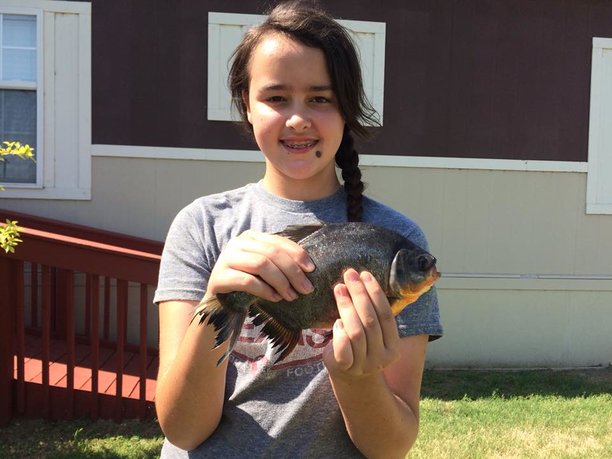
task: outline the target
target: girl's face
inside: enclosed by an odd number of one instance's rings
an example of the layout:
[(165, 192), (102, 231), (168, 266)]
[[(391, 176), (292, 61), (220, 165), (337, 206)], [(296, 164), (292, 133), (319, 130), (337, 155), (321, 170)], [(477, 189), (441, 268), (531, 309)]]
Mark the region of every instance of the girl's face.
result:
[(266, 171), (263, 183), (269, 191), (287, 198), (303, 200), (315, 199), (327, 196), (335, 192), (339, 185), (336, 175), (334, 158), (343, 136), (344, 121), (338, 107), (323, 53), (320, 49), (308, 47), (281, 34), (271, 34), (263, 38), (252, 53), (250, 64), (250, 81), (248, 94), (243, 95), (247, 108), (247, 117), (252, 126), (257, 144), (266, 157)]

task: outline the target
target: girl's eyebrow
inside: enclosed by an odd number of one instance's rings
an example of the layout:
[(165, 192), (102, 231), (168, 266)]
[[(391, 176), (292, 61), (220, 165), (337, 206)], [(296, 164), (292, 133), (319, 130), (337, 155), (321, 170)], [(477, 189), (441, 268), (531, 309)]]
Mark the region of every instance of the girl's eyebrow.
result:
[[(270, 91), (274, 91), (291, 89), (290, 85), (279, 83), (271, 83), (273, 84), (266, 85), (261, 88), (261, 92)], [(307, 91), (316, 92), (330, 91), (333, 89), (329, 83), (324, 85), (314, 85), (309, 87)]]
[(312, 86), (309, 88), (311, 91), (318, 92), (327, 91), (331, 91), (332, 89), (331, 85), (314, 85), (316, 86)]

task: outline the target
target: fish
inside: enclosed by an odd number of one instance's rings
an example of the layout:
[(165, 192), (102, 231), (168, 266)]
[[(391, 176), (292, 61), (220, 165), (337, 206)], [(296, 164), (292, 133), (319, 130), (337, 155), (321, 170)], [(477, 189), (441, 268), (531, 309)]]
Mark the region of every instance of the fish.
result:
[(336, 284), (343, 282), (343, 273), (350, 268), (371, 273), (385, 292), (395, 316), (430, 289), (440, 276), (436, 266), (437, 261), (435, 257), (397, 232), (382, 226), (359, 222), (344, 223), (323, 223), (289, 226), (277, 234), (298, 243), (309, 255), (315, 266), (313, 271), (305, 273), (314, 287), (313, 291), (307, 294), (298, 294), (298, 298), (292, 301), (284, 300), (273, 302), (242, 291), (219, 293), (199, 303), (194, 312), (193, 320), (198, 320), (200, 325), (207, 321), (213, 325), (216, 334), (213, 350), (229, 340), (229, 346), (216, 364), (220, 365), (228, 356), (234, 347), (247, 316), (251, 317), (254, 326), (262, 326), (261, 333), (270, 339), (274, 352), (275, 363), (282, 361), (295, 347), (301, 336), (302, 330), (312, 328), (331, 329), (339, 316), (333, 290)]

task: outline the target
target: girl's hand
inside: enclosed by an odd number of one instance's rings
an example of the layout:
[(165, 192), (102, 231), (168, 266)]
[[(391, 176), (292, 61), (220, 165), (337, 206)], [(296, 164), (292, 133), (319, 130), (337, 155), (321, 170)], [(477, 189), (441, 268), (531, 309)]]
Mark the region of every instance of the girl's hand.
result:
[(312, 271), (315, 267), (308, 255), (298, 244), (284, 237), (248, 230), (230, 241), (221, 253), (211, 273), (209, 280), (206, 297), (219, 293), (225, 293), (233, 291), (243, 291), (271, 301), (279, 301), (283, 299), (291, 301), (297, 298), (297, 293), (310, 293), (314, 288), (304, 273)]
[(323, 360), (331, 375), (364, 376), (380, 372), (389, 365), (399, 359), (399, 349), (400, 339), (394, 317), (385, 294), (374, 277), (368, 272), (357, 273), (354, 269), (348, 269), (344, 275), (344, 283), (335, 286), (334, 291), (340, 317), (334, 325), (332, 342), (324, 351)]

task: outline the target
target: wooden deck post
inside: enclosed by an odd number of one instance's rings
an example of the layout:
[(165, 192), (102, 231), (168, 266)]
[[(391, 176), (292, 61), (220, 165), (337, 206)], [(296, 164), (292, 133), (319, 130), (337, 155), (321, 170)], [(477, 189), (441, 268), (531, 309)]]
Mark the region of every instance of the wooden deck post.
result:
[(120, 422), (123, 420), (124, 410), (123, 403), (124, 355), (126, 339), (127, 321), (128, 293), (128, 281), (121, 279), (117, 279), (117, 304), (116, 315), (117, 319), (116, 340), (116, 357), (117, 355), (116, 368), (115, 421)]
[(51, 419), (51, 410), (50, 371), (49, 367), (50, 355), (51, 314), (51, 269), (47, 266), (42, 266), (42, 274), (41, 278), (42, 284), (42, 328), (41, 332), (42, 342), (42, 392), (43, 396), (42, 409), (42, 414), (45, 419)]
[(0, 427), (7, 426), (12, 418), (13, 410), (13, 396), (12, 392), (13, 370), (14, 372), (13, 363), (14, 331), (15, 325), (14, 321), (15, 313), (14, 289), (10, 287), (14, 284), (15, 278), (11, 271), (13, 261), (1, 255), (0, 256)]

